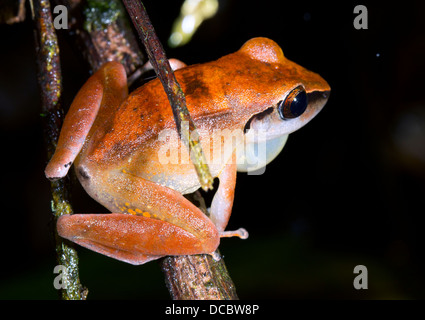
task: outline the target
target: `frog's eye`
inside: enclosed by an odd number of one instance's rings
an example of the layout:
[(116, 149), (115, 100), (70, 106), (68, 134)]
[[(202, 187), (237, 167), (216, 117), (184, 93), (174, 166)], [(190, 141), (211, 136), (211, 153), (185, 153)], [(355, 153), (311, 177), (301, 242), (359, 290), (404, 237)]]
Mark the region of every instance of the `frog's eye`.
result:
[(308, 103), (307, 95), (304, 88), (302, 86), (298, 86), (289, 93), (286, 98), (278, 103), (278, 108), (279, 114), (282, 119), (290, 119), (298, 117), (303, 114), (307, 107)]

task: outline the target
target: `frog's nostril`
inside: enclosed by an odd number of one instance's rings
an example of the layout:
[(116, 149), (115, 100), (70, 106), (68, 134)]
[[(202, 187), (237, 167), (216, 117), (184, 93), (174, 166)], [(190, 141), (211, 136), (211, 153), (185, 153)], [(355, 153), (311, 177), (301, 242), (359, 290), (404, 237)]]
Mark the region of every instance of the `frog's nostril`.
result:
[(314, 106), (318, 106), (322, 107), (325, 104), (328, 99), (330, 95), (330, 91), (328, 90), (324, 91), (315, 91), (308, 93), (308, 98), (309, 104), (312, 108)]

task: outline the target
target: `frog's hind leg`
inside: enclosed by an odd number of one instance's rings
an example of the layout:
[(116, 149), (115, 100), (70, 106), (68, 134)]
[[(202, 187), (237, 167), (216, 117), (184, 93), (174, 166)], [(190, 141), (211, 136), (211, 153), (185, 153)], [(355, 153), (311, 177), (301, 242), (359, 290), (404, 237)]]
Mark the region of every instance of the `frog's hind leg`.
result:
[(170, 255), (211, 254), (218, 248), (220, 238), (219, 232), (209, 218), (202, 211), (176, 191), (145, 179), (120, 171), (110, 172), (104, 175), (86, 168), (82, 184), (86, 187), (91, 183), (95, 183), (99, 186), (90, 194), (90, 188), (86, 188), (90, 195), (114, 213), (110, 214), (76, 214), (61, 217), (56, 224), (59, 235), (90, 249), (114, 258), (134, 264), (140, 264), (161, 256)]
[(108, 62), (101, 67), (96, 73), (91, 76), (80, 90), (73, 101), (65, 118), (55, 152), (45, 170), (46, 177), (50, 179), (56, 179), (64, 177), (80, 151), (91, 128), (98, 115), (100, 109), (115, 108), (124, 100), (128, 93), (126, 72), (123, 66), (117, 62)]
[[(140, 265), (167, 255), (190, 254), (197, 249), (197, 240), (193, 235), (186, 231), (169, 223), (162, 221), (139, 216), (122, 214), (75, 214), (73, 215), (65, 215), (59, 218), (57, 228), (59, 235), (80, 245), (91, 250), (112, 258), (135, 265)], [(192, 247), (192, 251), (184, 248), (189, 246)]]
[[(90, 225), (94, 222), (90, 220), (92, 215), (88, 214), (81, 215), (77, 214), (78, 215), (64, 215), (59, 218), (57, 228), (59, 234), (63, 237), (88, 249), (112, 258), (135, 265), (140, 265), (159, 258), (162, 256), (151, 256), (134, 251), (120, 250), (118, 245), (111, 243), (111, 241), (107, 244), (97, 240), (100, 236), (100, 239), (104, 238), (107, 233), (103, 234), (95, 234), (103, 231), (107, 231), (108, 222), (102, 221), (103, 228), (96, 228), (94, 232)], [(115, 241), (125, 240), (121, 237), (116, 239)], [(96, 223), (102, 222), (98, 219), (95, 219)], [(113, 216), (112, 215), (103, 215), (106, 216)], [(125, 235), (125, 233), (121, 233), (121, 235)], [(82, 236), (78, 236), (81, 234), (85, 234)]]

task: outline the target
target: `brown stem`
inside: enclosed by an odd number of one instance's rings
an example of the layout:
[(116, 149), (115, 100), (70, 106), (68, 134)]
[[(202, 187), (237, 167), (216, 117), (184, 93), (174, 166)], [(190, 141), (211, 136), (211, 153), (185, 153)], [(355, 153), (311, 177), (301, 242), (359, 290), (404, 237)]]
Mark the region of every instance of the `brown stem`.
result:
[(68, 8), (69, 18), (69, 26), (68, 33), (88, 63), (92, 71), (97, 71), (106, 61), (118, 61), (123, 64), (128, 75), (130, 75), (143, 65), (144, 60), (144, 56), (139, 47), (130, 25), (127, 19), (126, 11), (119, 0), (90, 0), (86, 1), (70, 0), (56, 0), (55, 3), (64, 5)]
[[(223, 259), (216, 261), (209, 255), (204, 255), (180, 256), (166, 257), (160, 261), (161, 268), (165, 276), (166, 284), (171, 296), (175, 300), (237, 300), (236, 288), (227, 270)], [(204, 200), (198, 191), (188, 197), (195, 204), (207, 215), (206, 206)], [(217, 249), (217, 255), (220, 255)]]
[(161, 263), (161, 267), (164, 273), (168, 290), (174, 300), (234, 300), (238, 299), (234, 285), (229, 275), (223, 260), (217, 261), (213, 260), (211, 256), (207, 255), (194, 255), (192, 256), (170, 257), (165, 257)]

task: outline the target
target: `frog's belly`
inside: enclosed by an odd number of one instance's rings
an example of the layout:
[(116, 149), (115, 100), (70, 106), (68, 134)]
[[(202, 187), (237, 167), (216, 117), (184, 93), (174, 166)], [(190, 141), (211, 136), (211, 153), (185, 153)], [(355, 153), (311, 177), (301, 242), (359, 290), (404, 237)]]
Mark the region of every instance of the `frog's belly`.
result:
[[(145, 167), (144, 172), (140, 172), (138, 175), (143, 178), (175, 190), (182, 194), (186, 194), (191, 193), (195, 191), (201, 187), (197, 174), (192, 163), (183, 165), (178, 165), (172, 164), (162, 167), (162, 170), (151, 170), (152, 168)], [(213, 178), (217, 177), (221, 171), (223, 167), (222, 165), (210, 165), (209, 167), (211, 174)]]
[[(164, 186), (171, 188), (183, 194), (191, 193), (200, 188), (199, 179), (195, 170), (187, 149), (178, 136), (174, 134), (175, 130), (171, 133), (171, 140), (168, 136), (166, 144), (160, 137), (150, 145), (149, 150), (145, 147), (143, 151), (138, 154), (134, 158), (130, 157), (127, 161), (129, 171), (144, 179), (152, 181)], [(233, 153), (242, 142), (242, 136), (238, 130), (236, 134), (230, 130), (224, 131), (226, 135), (207, 135), (200, 130), (200, 138), (204, 153), (205, 159), (208, 164), (210, 172), (213, 178), (218, 177), (225, 166), (230, 160)]]

